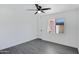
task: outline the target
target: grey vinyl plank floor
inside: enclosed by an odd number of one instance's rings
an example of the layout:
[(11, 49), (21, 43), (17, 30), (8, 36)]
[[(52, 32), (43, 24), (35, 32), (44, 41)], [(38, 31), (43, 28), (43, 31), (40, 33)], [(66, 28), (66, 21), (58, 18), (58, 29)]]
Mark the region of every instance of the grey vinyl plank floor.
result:
[[(74, 48), (62, 45), (54, 43), (48, 42), (43, 40), (37, 39), (33, 40), (32, 41), (21, 44), (18, 45), (13, 47), (2, 50), (0, 50), (4, 52), (2, 52), (0, 52), (0, 54), (78, 54), (78, 52), (77, 48)], [(9, 51), (7, 52), (4, 51)]]

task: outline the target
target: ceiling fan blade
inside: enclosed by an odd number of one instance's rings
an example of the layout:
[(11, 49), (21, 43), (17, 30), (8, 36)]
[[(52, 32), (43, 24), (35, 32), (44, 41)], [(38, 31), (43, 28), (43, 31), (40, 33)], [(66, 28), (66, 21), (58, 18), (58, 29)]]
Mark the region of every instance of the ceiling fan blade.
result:
[(41, 11), (42, 13), (46, 13), (42, 10)]
[(50, 10), (52, 8), (42, 8), (44, 9), (40, 9), (43, 10)]
[(37, 4), (35, 4), (36, 8), (39, 9), (39, 5)]
[(29, 11), (37, 11), (37, 9), (26, 9)]
[(37, 14), (39, 12), (34, 13)]

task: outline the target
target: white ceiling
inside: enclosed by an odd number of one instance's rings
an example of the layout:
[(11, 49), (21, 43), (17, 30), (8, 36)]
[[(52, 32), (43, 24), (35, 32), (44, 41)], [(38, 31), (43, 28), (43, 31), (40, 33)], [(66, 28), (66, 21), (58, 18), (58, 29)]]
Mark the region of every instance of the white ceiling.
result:
[(49, 14), (54, 13), (61, 12), (74, 9), (79, 8), (79, 4), (48, 4), (43, 6), (46, 7), (44, 6), (49, 7), (52, 9), (48, 11), (45, 12)]
[[(51, 8), (51, 10), (47, 10), (47, 11), (45, 11), (46, 14), (53, 14), (53, 13), (63, 12), (63, 11), (68, 11), (68, 10), (76, 9), (76, 8), (79, 8), (79, 4), (38, 4), (41, 5), (43, 8)], [(35, 9), (35, 5), (34, 4), (29, 7), (29, 9)], [(32, 7), (31, 6), (32, 6)], [(31, 8), (30, 8), (31, 7)]]
[[(0, 12), (4, 11), (5, 9), (5, 12), (10, 9), (13, 10), (15, 10), (22, 13), (24, 12), (25, 14), (30, 13), (28, 14), (33, 14), (37, 11), (27, 11), (27, 9), (36, 9), (35, 5), (33, 4), (1, 4), (0, 7)], [(79, 8), (79, 4), (38, 4), (40, 5), (44, 8), (51, 8), (51, 10), (48, 10), (44, 12), (47, 14), (51, 14), (65, 11), (73, 9)], [(40, 13), (43, 14), (45, 13)], [(2, 11), (1, 10), (2, 8)]]

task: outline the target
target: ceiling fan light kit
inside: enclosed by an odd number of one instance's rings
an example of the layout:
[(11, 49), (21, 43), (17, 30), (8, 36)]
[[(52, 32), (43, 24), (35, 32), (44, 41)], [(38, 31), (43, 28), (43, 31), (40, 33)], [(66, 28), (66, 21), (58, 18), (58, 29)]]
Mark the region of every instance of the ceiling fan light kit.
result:
[(41, 11), (38, 11), (38, 13), (41, 13)]

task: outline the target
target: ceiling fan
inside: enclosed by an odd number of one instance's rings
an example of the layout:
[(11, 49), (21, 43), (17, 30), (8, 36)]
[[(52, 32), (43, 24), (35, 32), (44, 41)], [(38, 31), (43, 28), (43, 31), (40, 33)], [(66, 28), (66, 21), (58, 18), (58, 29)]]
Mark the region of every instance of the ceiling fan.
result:
[(43, 7), (37, 4), (35, 4), (36, 9), (27, 9), (30, 11), (36, 11), (35, 14), (40, 13), (45, 13), (44, 10), (50, 10), (52, 8), (41, 8)]

